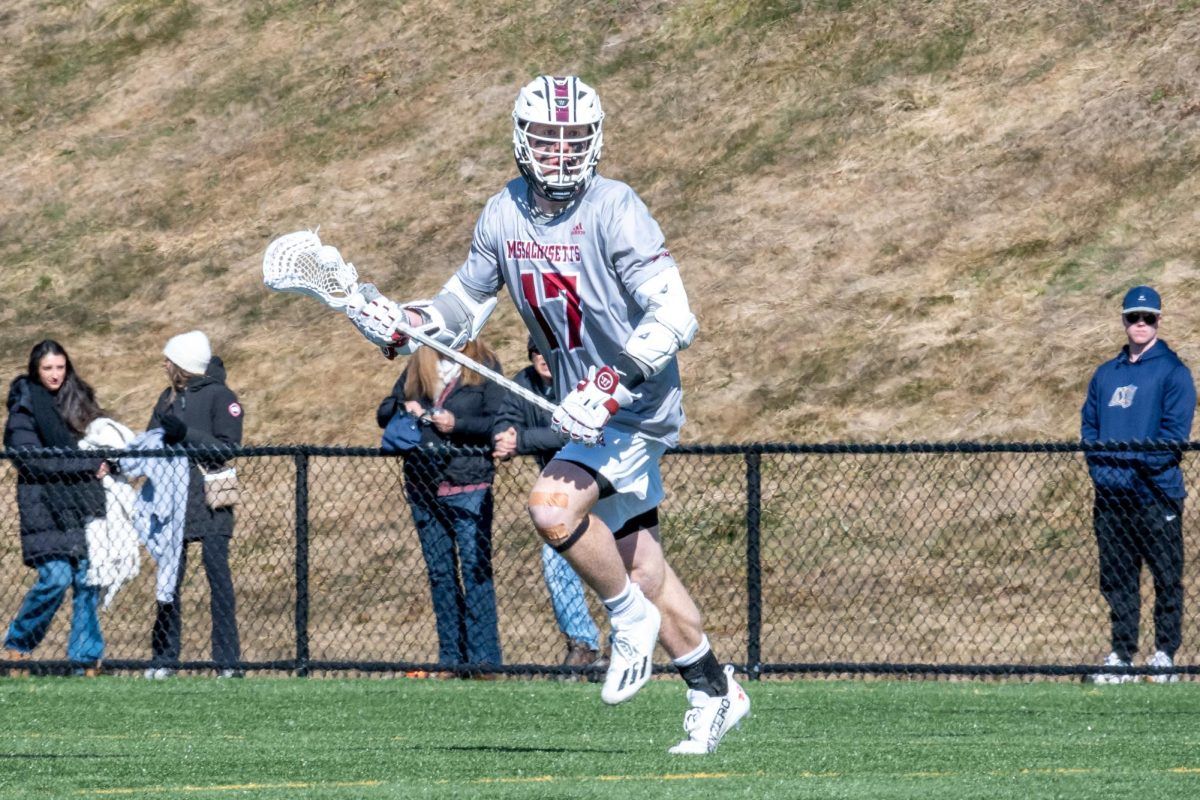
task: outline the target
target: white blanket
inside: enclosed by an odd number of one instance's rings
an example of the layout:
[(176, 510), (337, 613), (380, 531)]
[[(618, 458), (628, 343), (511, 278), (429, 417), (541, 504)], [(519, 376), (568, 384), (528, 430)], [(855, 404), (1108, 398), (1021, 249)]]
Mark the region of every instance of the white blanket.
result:
[[(134, 504), (133, 522), (139, 538), (157, 564), (156, 587), (156, 600), (161, 603), (173, 602), (182, 552), (189, 479), (189, 465), (187, 457), (172, 457), (154, 458), (133, 455), (120, 458), (122, 472), (127, 475), (147, 477)], [(152, 428), (134, 439), (129, 446), (130, 451), (162, 449), (162, 428)]]
[[(141, 564), (137, 533), (133, 521), (136, 492), (123, 476), (109, 474), (102, 479), (106, 500), (106, 516), (90, 520), (85, 528), (89, 564), (86, 577), (87, 584), (105, 589), (102, 607), (107, 610), (121, 587), (139, 573)], [(127, 427), (111, 419), (102, 417), (95, 420), (89, 425), (79, 445), (81, 449), (124, 449), (135, 436)]]

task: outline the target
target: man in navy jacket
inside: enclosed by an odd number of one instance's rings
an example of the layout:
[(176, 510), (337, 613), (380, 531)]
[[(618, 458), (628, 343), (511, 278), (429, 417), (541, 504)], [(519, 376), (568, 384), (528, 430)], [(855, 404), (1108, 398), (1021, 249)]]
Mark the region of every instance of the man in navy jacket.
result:
[[(1148, 565), (1155, 586), (1155, 651), (1146, 666), (1170, 668), (1181, 640), (1183, 543), (1182, 516), (1185, 492), (1179, 450), (1091, 452), (1086, 456), (1095, 491), (1093, 523), (1099, 551), (1100, 589), (1110, 608), (1112, 650), (1104, 666), (1129, 667), (1137, 650), (1140, 603), (1139, 583), (1142, 564)], [(1136, 286), (1124, 296), (1122, 318), (1128, 342), (1118, 355), (1098, 368), (1090, 382), (1082, 412), (1081, 437), (1084, 442), (1188, 442), (1198, 395), (1188, 366), (1157, 336), (1162, 307), (1159, 294), (1149, 286)], [(1120, 683), (1136, 680), (1135, 676), (1101, 673), (1092, 677), (1096, 683)], [(1154, 675), (1151, 680), (1161, 682), (1178, 680), (1176, 675)]]

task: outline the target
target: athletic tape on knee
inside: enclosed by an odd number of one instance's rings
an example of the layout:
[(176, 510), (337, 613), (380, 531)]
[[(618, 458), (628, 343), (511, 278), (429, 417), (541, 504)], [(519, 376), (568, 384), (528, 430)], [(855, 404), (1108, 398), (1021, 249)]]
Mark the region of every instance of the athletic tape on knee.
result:
[[(570, 503), (568, 497), (565, 493), (557, 492), (532, 492), (530, 496), (529, 505), (530, 512), (539, 507), (543, 508), (566, 509)], [(569, 539), (571, 535), (565, 524), (559, 524), (544, 528), (539, 528), (538, 532), (548, 545), (556, 549)]]
[(582, 521), (570, 535), (566, 540), (559, 544), (552, 544), (553, 549), (561, 554), (570, 548), (587, 530), (590, 524), (591, 514), (584, 516)]
[(567, 494), (563, 492), (532, 492), (529, 501), (529, 506), (543, 506), (557, 508), (567, 508), (569, 504), (569, 499)]

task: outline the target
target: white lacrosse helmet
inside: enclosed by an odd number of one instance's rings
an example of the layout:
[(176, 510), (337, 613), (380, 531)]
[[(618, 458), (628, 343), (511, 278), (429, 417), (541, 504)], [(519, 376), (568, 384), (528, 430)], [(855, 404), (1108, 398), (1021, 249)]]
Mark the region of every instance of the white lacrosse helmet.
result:
[[(593, 88), (575, 76), (557, 77), (547, 75), (536, 78), (520, 90), (513, 111), (514, 126), (513, 137), (514, 155), (520, 171), (537, 194), (548, 200), (558, 202), (570, 201), (583, 192), (594, 173), (602, 152), (602, 124), (604, 116), (598, 95)], [(565, 132), (574, 127), (582, 127), (587, 131), (581, 136), (566, 137)], [(531, 133), (531, 125), (552, 126), (556, 133), (542, 127)]]

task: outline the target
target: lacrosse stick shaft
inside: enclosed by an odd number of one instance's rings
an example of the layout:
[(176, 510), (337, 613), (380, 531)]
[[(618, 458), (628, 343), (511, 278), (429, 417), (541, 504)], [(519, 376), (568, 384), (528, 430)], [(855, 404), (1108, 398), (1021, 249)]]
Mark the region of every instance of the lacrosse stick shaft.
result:
[(465, 355), (426, 335), (400, 322), (395, 331), (431, 348), (442, 355), (494, 382), (501, 387), (543, 410), (552, 413), (556, 410), (557, 406), (546, 399)]

